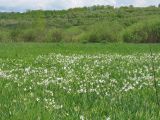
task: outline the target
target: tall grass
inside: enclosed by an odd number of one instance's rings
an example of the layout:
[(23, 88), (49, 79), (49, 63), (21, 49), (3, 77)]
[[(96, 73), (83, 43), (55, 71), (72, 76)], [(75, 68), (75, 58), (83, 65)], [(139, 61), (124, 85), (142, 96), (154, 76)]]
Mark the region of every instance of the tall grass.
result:
[(154, 64), (155, 60), (155, 56), (153, 54), (152, 48), (150, 44), (150, 49), (151, 63), (152, 69), (151, 74), (152, 72), (154, 86), (155, 90), (156, 102), (158, 106), (160, 106), (159, 95), (159, 91), (158, 82), (156, 76), (155, 62)]

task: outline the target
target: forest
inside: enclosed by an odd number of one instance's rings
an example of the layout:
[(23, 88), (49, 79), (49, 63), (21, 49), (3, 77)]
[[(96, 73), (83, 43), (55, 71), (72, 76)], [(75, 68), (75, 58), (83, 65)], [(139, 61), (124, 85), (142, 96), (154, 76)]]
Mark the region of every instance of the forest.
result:
[(132, 6), (124, 6), (117, 8), (110, 6), (97, 6), (78, 8), (74, 8), (66, 10), (28, 10), (22, 13), (18, 12), (0, 12), (0, 42), (63, 42), (68, 43), (66, 42), (74, 43), (78, 42), (79, 43), (102, 43), (115, 42), (138, 43), (160, 43), (160, 7), (153, 6), (145, 7), (136, 7)]

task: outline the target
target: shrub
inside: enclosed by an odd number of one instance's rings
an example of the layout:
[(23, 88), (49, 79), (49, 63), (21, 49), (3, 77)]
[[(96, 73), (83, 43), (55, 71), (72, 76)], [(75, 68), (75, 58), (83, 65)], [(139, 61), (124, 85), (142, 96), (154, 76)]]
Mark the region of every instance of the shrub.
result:
[(35, 42), (36, 40), (37, 35), (35, 30), (31, 29), (26, 29), (28, 30), (24, 30), (20, 37), (21, 37), (21, 39), (25, 42)]
[(0, 42), (11, 42), (10, 36), (9, 35), (9, 31), (2, 31), (1, 29), (0, 34)]
[(65, 30), (63, 36), (64, 43), (65, 42), (79, 42), (79, 38), (78, 38), (81, 33), (84, 32), (81, 27), (76, 27), (78, 26), (74, 27), (76, 26), (72, 27), (71, 27)]
[(117, 42), (118, 40), (118, 36), (119, 32), (124, 28), (121, 25), (116, 22), (104, 22), (100, 23), (96, 23), (95, 25), (90, 26), (88, 30), (87, 29), (87, 33), (86, 31), (81, 38), (82, 41), (95, 42)]
[(62, 30), (58, 29), (53, 29), (51, 30), (50, 30), (48, 34), (47, 41), (52, 42), (58, 42), (62, 41), (63, 37), (63, 33)]
[(157, 19), (153, 19), (140, 22), (133, 25), (129, 27), (122, 32), (122, 38), (124, 41), (125, 42), (140, 43), (159, 43), (160, 41), (160, 22), (158, 18)]
[(23, 31), (20, 35), (20, 39), (25, 42), (44, 42), (45, 40), (45, 30), (35, 29), (31, 28), (33, 29), (27, 29), (23, 30)]
[(16, 30), (12, 30), (10, 33), (10, 37), (12, 41), (16, 42), (21, 41), (19, 38), (19, 37), (21, 33), (21, 31), (17, 29)]

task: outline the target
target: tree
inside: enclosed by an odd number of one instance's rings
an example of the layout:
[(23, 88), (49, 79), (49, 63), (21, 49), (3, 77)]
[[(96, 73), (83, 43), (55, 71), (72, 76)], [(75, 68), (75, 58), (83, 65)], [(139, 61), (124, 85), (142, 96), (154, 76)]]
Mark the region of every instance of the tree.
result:
[(133, 5), (129, 5), (130, 8), (134, 8), (134, 6)]

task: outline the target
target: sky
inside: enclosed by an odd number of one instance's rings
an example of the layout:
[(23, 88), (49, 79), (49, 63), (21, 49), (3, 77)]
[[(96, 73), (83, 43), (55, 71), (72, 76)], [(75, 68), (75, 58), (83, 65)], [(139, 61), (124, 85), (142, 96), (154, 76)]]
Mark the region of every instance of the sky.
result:
[(71, 8), (78, 7), (88, 6), (99, 5), (110, 5), (118, 7), (121, 6), (133, 5), (137, 7), (143, 7), (153, 5), (158, 5), (160, 2), (160, 0), (0, 0), (0, 11), (3, 12), (22, 12), (28, 10), (35, 10), (39, 9), (48, 10), (58, 10)]

